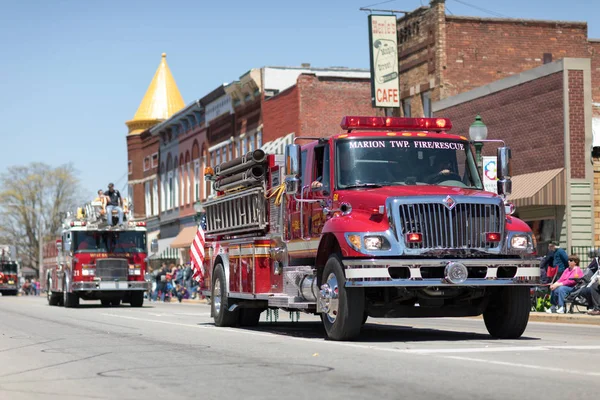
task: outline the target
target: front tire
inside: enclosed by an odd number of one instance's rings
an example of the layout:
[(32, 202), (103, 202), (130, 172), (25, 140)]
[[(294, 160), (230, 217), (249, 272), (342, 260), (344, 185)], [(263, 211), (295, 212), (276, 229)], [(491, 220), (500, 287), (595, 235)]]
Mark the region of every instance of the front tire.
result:
[(66, 283), (65, 285), (63, 295), (63, 303), (64, 307), (69, 308), (75, 308), (79, 306), (79, 298), (75, 293), (71, 293), (67, 292), (66, 287)]
[(138, 291), (140, 292), (131, 292), (130, 295), (130, 306), (133, 307), (142, 307), (144, 302), (144, 292)]
[(345, 277), (342, 263), (340, 259), (337, 255), (331, 255), (326, 264), (323, 271), (322, 281), (321, 300), (323, 305), (325, 305), (325, 309), (321, 316), (327, 336), (333, 340), (351, 340), (359, 336), (363, 322), (365, 306), (364, 288), (345, 288)]
[(217, 264), (214, 270), (212, 286), (211, 291), (212, 291), (211, 302), (212, 313), (216, 326), (223, 327), (230, 327), (235, 326), (238, 320), (238, 310), (229, 311), (229, 300), (226, 293), (226, 280), (224, 270), (222, 264)]
[(530, 291), (528, 287), (504, 287), (493, 293), (489, 303), (483, 314), (484, 321), (489, 334), (496, 338), (503, 339), (516, 339), (521, 337), (527, 327), (530, 311)]

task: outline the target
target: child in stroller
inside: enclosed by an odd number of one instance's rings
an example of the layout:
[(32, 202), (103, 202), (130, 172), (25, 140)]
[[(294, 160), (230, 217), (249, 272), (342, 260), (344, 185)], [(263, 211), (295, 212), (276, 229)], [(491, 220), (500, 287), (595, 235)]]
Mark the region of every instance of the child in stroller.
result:
[(565, 301), (569, 306), (569, 313), (573, 313), (575, 307), (579, 306), (586, 307), (588, 310), (592, 308), (592, 304), (589, 287), (595, 282), (599, 275), (599, 261), (600, 253), (598, 249), (594, 249), (590, 251), (589, 255), (592, 260), (588, 266), (583, 277), (574, 280), (577, 282), (573, 289), (565, 299)]

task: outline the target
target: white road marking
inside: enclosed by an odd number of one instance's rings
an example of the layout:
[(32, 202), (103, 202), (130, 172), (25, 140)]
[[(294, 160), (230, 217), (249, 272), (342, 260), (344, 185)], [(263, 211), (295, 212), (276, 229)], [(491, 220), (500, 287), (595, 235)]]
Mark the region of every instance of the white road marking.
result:
[[(467, 357), (453, 356), (445, 356), (441, 358), (465, 361), (485, 363), (486, 364), (514, 367), (533, 369), (543, 371), (555, 372), (563, 374), (565, 373), (574, 374), (580, 376), (591, 376), (596, 377), (600, 376), (600, 372), (593, 372), (567, 369), (551, 367), (547, 367), (527, 364), (516, 363), (481, 359)], [(585, 345), (580, 347), (586, 347)]]
[(436, 354), (459, 353), (476, 353), (499, 352), (519, 352), (538, 351), (561, 350), (600, 350), (600, 345), (580, 345), (582, 346), (573, 345), (569, 346), (553, 345), (547, 346), (523, 346), (493, 347), (471, 348), (444, 348), (422, 349), (408, 349), (403, 351), (408, 353), (425, 354)]
[[(395, 353), (410, 354), (426, 354), (431, 355), (461, 353), (478, 353), (511, 352), (546, 351), (555, 350), (600, 350), (600, 345), (559, 345), (537, 346), (522, 346), (463, 348), (442, 348), (420, 349), (409, 349), (387, 348), (369, 345), (363, 345), (355, 343), (317, 340), (310, 338), (306, 338), (287, 336), (285, 339), (313, 343), (321, 343), (370, 350), (376, 350)], [(199, 325), (133, 317), (107, 313), (101, 315), (119, 318), (186, 327), (192, 328), (211, 329), (219, 330), (219, 332), (225, 332), (266, 337), (278, 336), (274, 333), (243, 330), (232, 328), (221, 328), (210, 325)], [(443, 358), (452, 358), (450, 355)]]

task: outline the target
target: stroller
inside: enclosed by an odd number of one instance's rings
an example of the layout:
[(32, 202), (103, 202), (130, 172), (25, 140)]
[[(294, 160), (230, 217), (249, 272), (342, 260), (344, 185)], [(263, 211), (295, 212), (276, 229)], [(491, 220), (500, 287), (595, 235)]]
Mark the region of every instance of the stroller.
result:
[(592, 285), (599, 276), (598, 269), (599, 271), (599, 259), (600, 255), (598, 250), (592, 250), (589, 257), (593, 259), (588, 266), (583, 277), (582, 278), (574, 279), (576, 283), (573, 289), (566, 298), (565, 301), (569, 306), (569, 313), (574, 313), (574, 308), (580, 306), (590, 309), (592, 306), (586, 297), (582, 295), (583, 289)]

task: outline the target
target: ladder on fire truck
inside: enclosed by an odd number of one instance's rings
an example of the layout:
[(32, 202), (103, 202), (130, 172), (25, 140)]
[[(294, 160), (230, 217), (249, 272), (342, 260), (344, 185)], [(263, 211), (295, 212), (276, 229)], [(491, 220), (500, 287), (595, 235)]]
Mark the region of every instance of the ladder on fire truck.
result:
[[(259, 149), (217, 166), (214, 171), (209, 167), (205, 173), (206, 179), (213, 182), (213, 187), (219, 195), (203, 204), (206, 215), (206, 236), (247, 234), (263, 232), (279, 219), (279, 207), (272, 206), (277, 200), (272, 189), (269, 193), (268, 186), (269, 177), (266, 152)], [(277, 188), (280, 184), (278, 174), (274, 174), (271, 178), (270, 187)], [(267, 208), (268, 203), (271, 207)]]
[[(84, 221), (88, 224), (100, 226), (107, 223), (106, 212), (104, 205), (101, 201), (92, 201), (87, 203), (82, 207), (78, 208), (75, 218), (70, 218), (74, 220)], [(131, 220), (132, 215), (132, 211), (129, 206), (127, 198), (123, 198), (123, 221), (125, 222)], [(118, 216), (118, 211), (113, 210), (112, 217)]]

